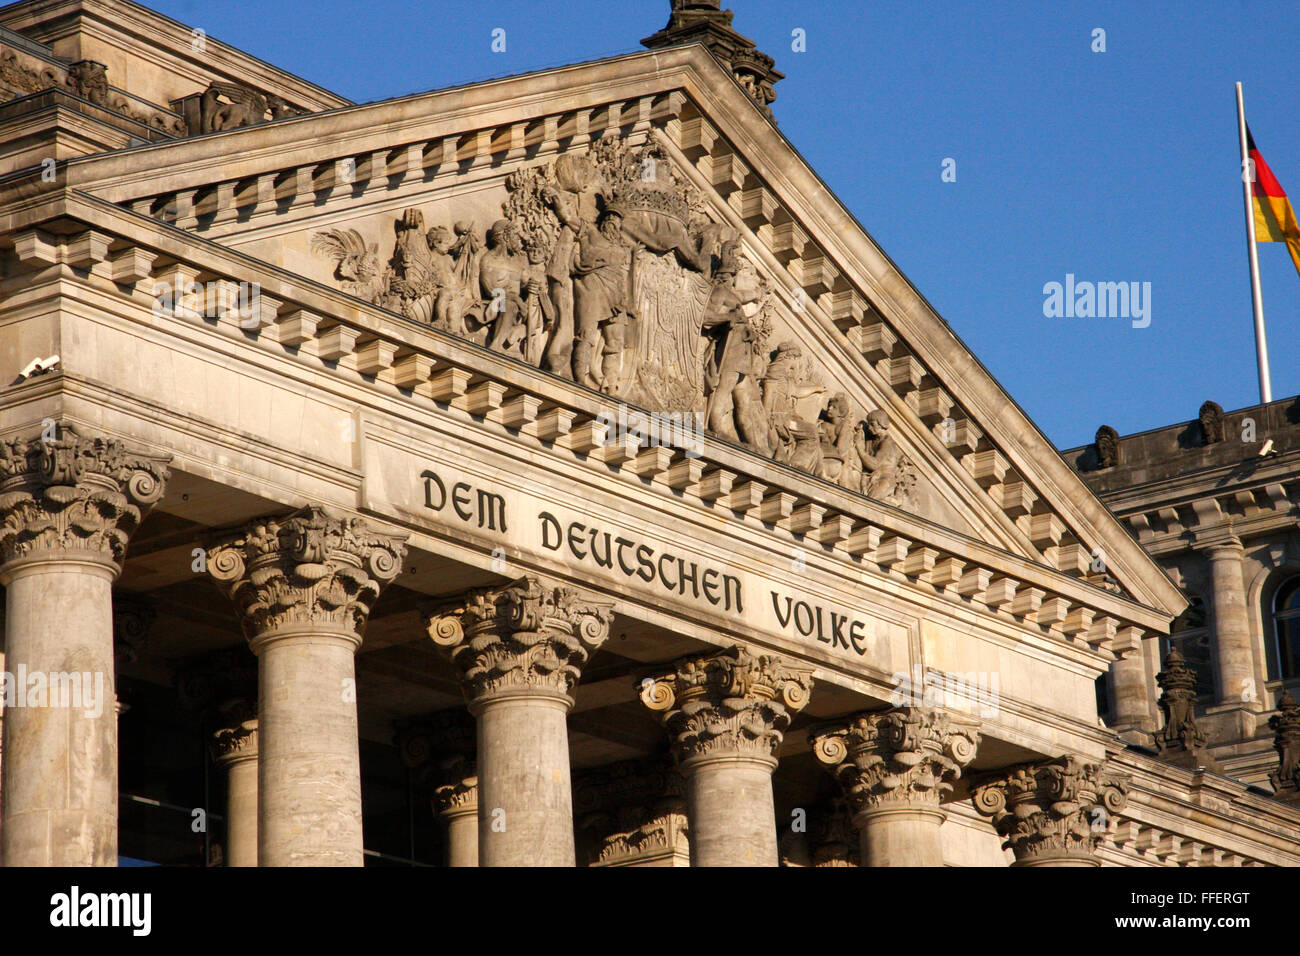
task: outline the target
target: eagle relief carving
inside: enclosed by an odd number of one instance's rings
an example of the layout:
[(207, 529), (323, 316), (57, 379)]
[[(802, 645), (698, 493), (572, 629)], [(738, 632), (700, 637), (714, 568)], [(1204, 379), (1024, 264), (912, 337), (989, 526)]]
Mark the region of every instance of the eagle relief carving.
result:
[[(395, 220), (392, 255), (383, 264), (379, 248), (352, 228), (322, 230), (311, 237), (312, 252), (334, 261), (333, 277), (344, 291), (416, 321), (480, 344), (654, 413), (689, 416), (719, 437), (897, 507), (911, 504), (916, 472), (891, 436), (885, 411), (856, 416), (843, 392), (831, 396), (797, 342), (773, 342), (774, 294), (769, 282), (745, 255), (736, 230), (710, 219), (704, 198), (678, 171), (654, 138), (639, 146), (611, 137), (597, 141), (586, 153), (564, 153), (548, 164), (515, 170), (506, 177), (502, 218), (483, 227), (468, 221), (427, 223), (421, 209), (407, 209)], [(799, 413), (815, 395), (822, 409), (810, 417)]]

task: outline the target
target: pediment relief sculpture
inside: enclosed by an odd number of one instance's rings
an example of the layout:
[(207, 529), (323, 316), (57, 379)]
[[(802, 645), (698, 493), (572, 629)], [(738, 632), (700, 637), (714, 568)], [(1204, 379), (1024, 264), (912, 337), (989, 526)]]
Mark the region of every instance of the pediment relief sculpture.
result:
[(484, 225), (467, 220), (429, 223), (421, 209), (409, 208), (395, 219), (392, 253), (384, 263), (379, 246), (351, 227), (314, 232), (310, 248), (334, 264), (333, 277), (343, 291), (427, 325), (454, 334), (652, 412), (692, 418), (719, 437), (892, 505), (910, 505), (916, 472), (889, 433), (888, 413), (856, 414), (844, 392), (831, 396), (811, 357), (794, 341), (774, 342), (775, 296), (771, 284), (745, 255), (736, 231), (709, 218), (704, 199), (681, 175), (654, 139), (640, 146), (612, 137), (600, 140), (585, 154), (567, 153), (544, 165), (520, 169), (506, 176), (502, 217)]

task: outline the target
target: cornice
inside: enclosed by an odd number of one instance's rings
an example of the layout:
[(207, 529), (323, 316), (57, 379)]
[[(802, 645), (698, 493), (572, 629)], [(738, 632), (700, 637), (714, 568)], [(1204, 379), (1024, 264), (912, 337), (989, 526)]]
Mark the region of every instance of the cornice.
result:
[[(82, 194), (64, 190), (20, 211), (24, 226), (43, 219), (47, 228), (69, 230), (93, 225), (118, 252), (92, 268), (108, 274), (136, 247), (147, 247), (151, 264), (179, 258), (184, 265), (151, 267), (145, 274), (158, 282), (168, 269), (183, 268), (196, 274), (233, 277), (260, 284), (264, 303), (274, 302), (278, 311), (265, 317), (258, 333), (272, 339), (293, 329), (295, 338), (303, 332), (303, 316), (310, 316), (312, 347), (326, 327), (356, 330), (342, 339), (348, 347), (337, 357), (357, 362), (355, 342), (376, 335), (393, 345), (390, 354), (408, 353), (408, 360), (370, 369), (378, 386), (396, 391), (413, 371), (416, 394), (462, 408), (488, 398), (499, 404), (478, 412), (496, 421), (518, 414), (534, 417), (518, 423), (531, 429), (560, 428), (551, 443), (556, 454), (585, 454), (589, 448), (582, 425), (607, 410), (608, 399), (460, 339), (415, 324), (336, 291)], [(1083, 645), (1106, 647), (1126, 627), (1163, 630), (1165, 616), (1122, 596), (840, 488), (705, 435), (702, 458), (673, 474), (697, 488), (708, 472), (725, 478), (725, 486), (750, 488), (744, 501), (711, 481), (733, 511), (757, 511), (778, 491), (815, 503), (817, 512), (781, 517), (779, 523), (810, 519), (806, 534), (850, 560), (928, 591), (942, 590), (987, 604), (994, 596), (986, 591), (1001, 580), (995, 605), (1065, 637), (1064, 627)], [(66, 258), (80, 253), (52, 252), (81, 247), (81, 239), (60, 246), (49, 233), (22, 233), (21, 245), (33, 256), (28, 267), (41, 266), (41, 257)], [(538, 405), (519, 397), (504, 408), (504, 394), (484, 385), (469, 388), (470, 374), (457, 370), (518, 387), (522, 380)], [(650, 468), (642, 477), (665, 476), (675, 465), (655, 455), (622, 463), (629, 469)], [(75, 279), (68, 262), (45, 263), (43, 269)], [(31, 274), (11, 280), (30, 290), (41, 278)], [(993, 569), (983, 579), (966, 573), (976, 566)], [(17, 211), (0, 220), (11, 229), (19, 225)], [(1084, 620), (1070, 609), (1073, 605), (1089, 612)], [(556, 409), (538, 421), (542, 405)], [(1055, 594), (1067, 603), (1058, 606), (1047, 600)], [(1031, 602), (1014, 603), (1022, 591)]]

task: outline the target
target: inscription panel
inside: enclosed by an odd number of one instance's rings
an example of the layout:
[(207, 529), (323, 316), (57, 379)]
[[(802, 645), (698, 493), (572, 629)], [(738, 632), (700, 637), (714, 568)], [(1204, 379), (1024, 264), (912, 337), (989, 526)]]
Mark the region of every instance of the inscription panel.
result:
[(868, 605), (850, 591), (823, 587), (827, 576), (809, 574), (804, 582), (790, 559), (779, 555), (730, 553), (707, 539), (708, 530), (685, 523), (669, 523), (662, 513), (581, 499), (581, 490), (565, 491), (545, 486), (551, 476), (494, 468), (486, 462), (458, 458), (442, 450), (417, 452), (368, 435), (364, 445), (365, 507), (377, 513), (398, 516), (437, 535), (462, 541), (498, 563), (492, 569), (507, 575), (529, 569), (545, 571), (558, 565), (571, 575), (619, 594), (644, 607), (671, 611), (740, 635), (757, 632), (774, 639), (791, 651), (885, 677), (910, 668), (908, 630), (901, 615), (884, 607)]

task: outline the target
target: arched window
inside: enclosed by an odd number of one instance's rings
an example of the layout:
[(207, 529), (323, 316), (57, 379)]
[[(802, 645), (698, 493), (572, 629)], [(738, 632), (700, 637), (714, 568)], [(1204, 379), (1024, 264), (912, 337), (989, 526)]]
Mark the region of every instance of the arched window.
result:
[(1212, 698), (1214, 689), (1210, 634), (1204, 602), (1200, 597), (1190, 596), (1188, 608), (1172, 622), (1170, 637), (1161, 637), (1161, 663), (1171, 647), (1176, 647), (1195, 675), (1198, 698)]
[(1270, 677), (1288, 680), (1300, 677), (1300, 575), (1285, 580), (1274, 593), (1272, 610), (1273, 634), (1269, 665)]

